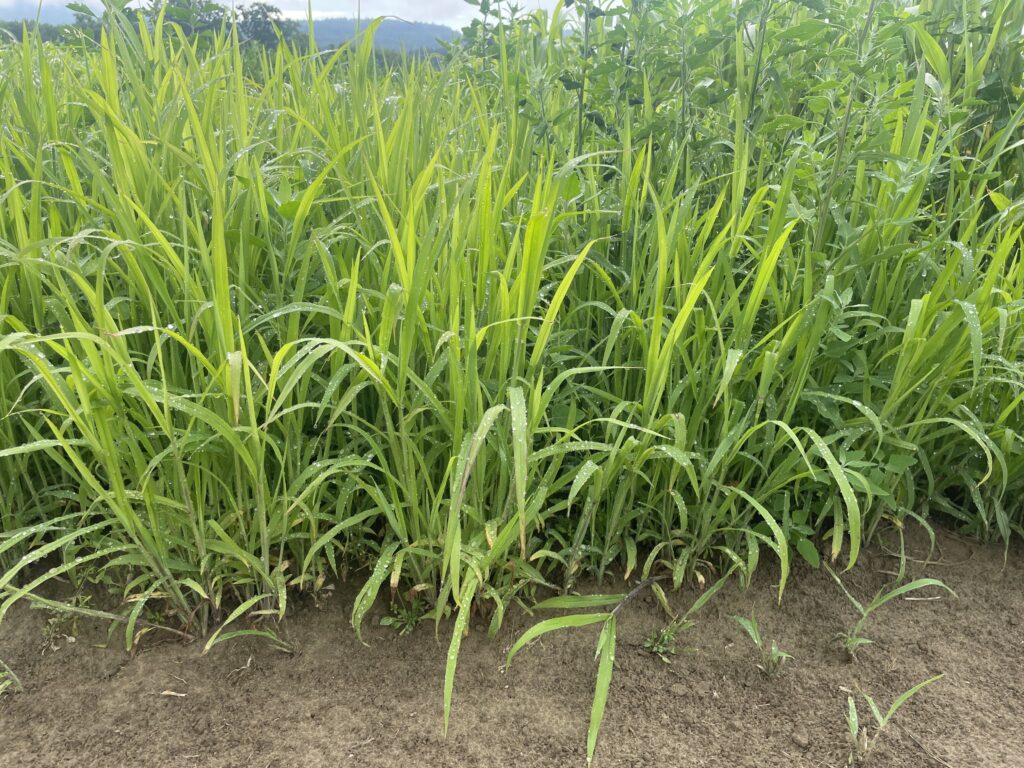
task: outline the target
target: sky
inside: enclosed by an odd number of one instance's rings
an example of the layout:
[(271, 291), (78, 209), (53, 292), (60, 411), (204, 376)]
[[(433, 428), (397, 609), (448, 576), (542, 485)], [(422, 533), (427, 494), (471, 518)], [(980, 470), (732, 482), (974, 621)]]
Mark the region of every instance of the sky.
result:
[[(458, 28), (474, 17), (476, 9), (462, 0), (312, 0), (314, 17), (335, 16), (355, 17), (358, 13), (365, 18), (386, 15), (412, 20), (444, 24)], [(16, 15), (20, 17), (26, 15), (26, 9), (30, 8), (32, 17), (39, 0), (0, 0), (0, 18)], [(268, 0), (290, 17), (305, 17), (307, 5), (305, 0)], [(518, 0), (518, 4), (523, 8), (553, 7), (556, 0)], [(68, 0), (42, 0), (44, 8), (59, 9), (66, 5)], [(219, 0), (226, 5), (231, 5), (231, 0)], [(95, 0), (90, 0), (89, 5), (99, 5)]]

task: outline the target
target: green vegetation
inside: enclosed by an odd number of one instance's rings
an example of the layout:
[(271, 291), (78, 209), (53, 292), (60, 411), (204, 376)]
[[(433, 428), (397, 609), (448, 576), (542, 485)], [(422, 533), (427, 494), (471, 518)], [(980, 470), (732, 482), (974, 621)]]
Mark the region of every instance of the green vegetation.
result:
[[(558, 630), (578, 628), (601, 624), (602, 628), (598, 638), (595, 659), (598, 663), (596, 686), (587, 738), (587, 759), (589, 764), (593, 759), (614, 669), (614, 652), (617, 634), (617, 617), (627, 604), (650, 587), (665, 602), (657, 582), (662, 576), (644, 579), (627, 594), (599, 595), (562, 595), (544, 600), (535, 606), (537, 610), (564, 609), (589, 609), (598, 607), (615, 606), (609, 611), (567, 615), (538, 622), (519, 637), (508, 651), (505, 666), (507, 670), (516, 654), (528, 645), (544, 635)], [(644, 648), (668, 662), (668, 655), (675, 653), (674, 644), (679, 632), (694, 625), (691, 618), (724, 586), (733, 573), (730, 569), (713, 585), (699, 595), (682, 616), (675, 616), (667, 627), (651, 636), (644, 642)], [(447, 665), (444, 717), (447, 726), (451, 704), (451, 690), (461, 633), (457, 621)]]
[(848, 765), (858, 765), (867, 761), (876, 748), (879, 739), (898, 710), (925, 687), (945, 677), (940, 674), (917, 684), (898, 696), (884, 715), (873, 698), (864, 692), (860, 693), (868, 705), (874, 721), (874, 729), (860, 725), (857, 705), (853, 696), (848, 696), (847, 721), (850, 743), (850, 750), (848, 758)]
[(419, 622), (424, 618), (425, 612), (421, 601), (415, 600), (408, 604), (402, 604), (392, 605), (392, 613), (380, 619), (380, 625), (394, 628), (401, 636), (411, 633)]
[(833, 570), (826, 567), (829, 573), (839, 586), (859, 615), (857, 622), (848, 630), (839, 634), (837, 638), (851, 660), (855, 659), (858, 649), (874, 642), (863, 635), (864, 629), (871, 615), (879, 608), (894, 599), (916, 590), (929, 587), (935, 587), (943, 589), (955, 596), (955, 593), (940, 580), (933, 578), (922, 578), (888, 589), (884, 587), (878, 591), (868, 604), (864, 605), (853, 596)]
[(677, 653), (677, 642), (679, 634), (692, 626), (692, 621), (673, 620), (666, 626), (652, 632), (645, 640), (643, 646), (645, 650), (661, 659), (664, 663), (671, 663), (671, 657)]
[[(372, 54), (373, 24), (361, 43), (319, 56), (314, 43), (245, 46), (237, 28), (218, 25), (196, 40), (162, 10), (150, 19), (112, 5), (97, 23), (97, 38), (55, 47), (34, 34), (0, 46), (0, 618), (21, 598), (123, 625), (128, 647), (144, 632), (168, 630), (216, 643), (247, 633), (270, 637), (296, 592), (318, 592), (346, 573), (365, 584), (352, 610), (357, 632), (384, 584), (419, 599), (435, 620), (455, 616), (444, 696), (447, 722), (460, 643), (471, 616), (487, 616), (495, 633), (511, 604), (612, 574), (700, 585), (728, 570), (746, 584), (764, 556), (776, 560), (781, 599), (794, 555), (853, 566), (863, 545), (888, 527), (943, 518), (970, 534), (1007, 541), (1024, 523), (1024, 270), (1022, 266), (1024, 5), (1014, 0), (925, 0), (914, 6), (880, 0), (636, 0), (623, 6), (577, 1), (547, 17), (482, 3), (481, 17), (443, 57), (380, 60)], [(599, 726), (615, 651), (615, 613), (600, 612), (598, 693), (593, 722)], [(54, 579), (108, 591), (121, 608), (64, 604), (44, 589)]]
[(18, 692), (22, 691), (22, 684), (14, 672), (0, 659), (0, 695), (7, 691)]
[(773, 640), (769, 644), (762, 634), (756, 616), (752, 613), (749, 619), (744, 617), (736, 616), (732, 617), (748, 635), (760, 654), (760, 662), (756, 665), (765, 675), (772, 676), (776, 674), (787, 660), (792, 659), (792, 655), (779, 648), (777, 641)]
[[(595, 595), (580, 597), (555, 597), (540, 603), (536, 608), (589, 608), (607, 605), (616, 605), (611, 611), (568, 615), (538, 622), (517, 639), (508, 652), (505, 665), (507, 669), (518, 652), (532, 642), (546, 634), (554, 631), (600, 624), (601, 630), (596, 644), (595, 659), (598, 663), (596, 683), (587, 738), (587, 754), (588, 764), (593, 758), (613, 675), (617, 629), (617, 617), (620, 609), (632, 595)], [(451, 682), (454, 674), (455, 658), (450, 651), (445, 690), (445, 727), (447, 727), (451, 705)], [(456, 639), (460, 637), (456, 623), (456, 633), (453, 637), (453, 651), (457, 653)]]

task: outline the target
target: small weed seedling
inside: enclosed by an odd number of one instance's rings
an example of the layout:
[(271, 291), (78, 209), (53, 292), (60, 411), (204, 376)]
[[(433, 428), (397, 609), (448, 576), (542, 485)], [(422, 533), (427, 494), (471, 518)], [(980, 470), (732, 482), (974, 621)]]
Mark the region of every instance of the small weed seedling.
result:
[(694, 621), (686, 619), (675, 619), (666, 626), (653, 632), (645, 640), (643, 644), (644, 649), (650, 653), (657, 656), (665, 663), (671, 663), (670, 656), (675, 655), (677, 651), (676, 647), (678, 635), (683, 631), (693, 626)]
[(76, 643), (77, 631), (77, 617), (71, 614), (55, 613), (47, 622), (42, 631), (43, 639), (43, 653), (59, 651), (65, 645)]
[(780, 649), (776, 641), (772, 639), (770, 646), (762, 635), (756, 617), (752, 611), (750, 619), (738, 616), (732, 617), (746, 632), (757, 648), (761, 657), (761, 663), (757, 664), (758, 668), (768, 676), (774, 675), (781, 667), (785, 661), (791, 659), (791, 655)]
[(887, 591), (884, 587), (878, 591), (872, 600), (865, 606), (852, 595), (835, 572), (829, 567), (825, 566), (828, 572), (840, 587), (850, 602), (861, 616), (848, 632), (838, 633), (837, 637), (851, 660), (855, 660), (857, 651), (863, 646), (874, 642), (863, 635), (864, 628), (871, 614), (879, 608), (894, 599), (913, 591), (932, 586), (942, 588), (955, 597), (955, 593), (940, 580), (932, 578), (921, 578)]
[(392, 606), (392, 614), (380, 619), (380, 624), (394, 629), (403, 636), (411, 633), (425, 614), (420, 600), (415, 600), (411, 603)]
[(19, 692), (23, 690), (22, 686), (20, 681), (13, 671), (2, 661), (0, 661), (0, 695), (4, 694), (6, 691)]
[(871, 712), (874, 722), (873, 726), (861, 726), (856, 701), (852, 695), (848, 697), (847, 725), (849, 730), (850, 748), (848, 759), (848, 765), (861, 765), (866, 761), (875, 748), (879, 739), (893, 717), (899, 709), (926, 686), (943, 678), (943, 673), (917, 684), (898, 696), (884, 715), (873, 698), (867, 694), (860, 692)]

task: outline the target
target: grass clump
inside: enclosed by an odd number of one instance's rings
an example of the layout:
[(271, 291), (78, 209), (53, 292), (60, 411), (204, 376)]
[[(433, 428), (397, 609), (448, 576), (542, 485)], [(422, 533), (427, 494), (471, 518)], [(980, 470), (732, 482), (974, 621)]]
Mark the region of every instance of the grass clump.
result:
[(899, 709), (920, 692), (925, 687), (942, 679), (944, 675), (940, 674), (917, 684), (898, 696), (888, 710), (884, 714), (873, 698), (862, 691), (861, 695), (868, 707), (874, 721), (874, 725), (862, 725), (855, 698), (848, 695), (847, 722), (850, 745), (848, 764), (852, 766), (865, 764), (874, 752), (880, 738)]
[(855, 660), (857, 651), (873, 642), (862, 634), (871, 615), (878, 609), (890, 601), (914, 591), (930, 587), (939, 587), (955, 597), (955, 593), (940, 580), (933, 578), (922, 578), (890, 588), (882, 587), (867, 604), (863, 604), (853, 596), (833, 570), (825, 567), (859, 615), (857, 622), (849, 629), (841, 633), (837, 637), (850, 660)]
[[(415, 591), (434, 620), (455, 616), (445, 694), (447, 718), (461, 633), (482, 613), (496, 629), (512, 604), (613, 571), (685, 585), (727, 567), (747, 582), (765, 556), (777, 560), (784, 590), (792, 553), (850, 566), (881, 528), (942, 514), (971, 534), (1008, 540), (1024, 521), (1024, 367), (1021, 146), (1024, 5), (1008, 0), (927, 3), (655, 0), (628, 4), (577, 2), (550, 15), (488, 8), (444, 56), (378, 59), (370, 23), (359, 40), (328, 53), (284, 43), (272, 51), (242, 45), (229, 24), (196, 43), (164, 13), (149, 21), (111, 2), (96, 40), (53, 46), (32, 33), (0, 49), (0, 619), (21, 598), (61, 607), (39, 589), (54, 578), (101, 584), (122, 601), (108, 612), (71, 604), (63, 609), (119, 623), (127, 646), (160, 627), (214, 644), (243, 634), (272, 637), (294, 594), (319, 591), (351, 572), (365, 582), (352, 616), (356, 632), (383, 585)], [(611, 628), (599, 657), (611, 659)]]
[(18, 677), (9, 666), (0, 659), (0, 696), (7, 692), (15, 693), (23, 691), (23, 687)]
[(760, 654), (760, 662), (756, 665), (764, 674), (770, 677), (776, 674), (785, 662), (793, 658), (790, 654), (782, 650), (774, 639), (769, 643), (762, 634), (754, 613), (748, 618), (737, 616), (732, 617), (748, 635)]
[(653, 631), (643, 642), (644, 649), (649, 653), (656, 656), (667, 664), (671, 663), (671, 657), (677, 653), (677, 641), (679, 634), (693, 626), (693, 621), (677, 619), (672, 621), (664, 627)]
[(389, 615), (380, 618), (380, 625), (392, 628), (402, 636), (412, 633), (420, 621), (423, 620), (425, 611), (420, 601), (416, 600), (409, 603), (403, 603), (393, 604)]

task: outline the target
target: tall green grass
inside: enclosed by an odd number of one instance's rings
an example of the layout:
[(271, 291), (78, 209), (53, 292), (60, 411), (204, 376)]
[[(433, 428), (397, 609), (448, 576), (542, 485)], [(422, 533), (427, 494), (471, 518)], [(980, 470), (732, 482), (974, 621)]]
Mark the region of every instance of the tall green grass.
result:
[(1024, 6), (1011, 0), (921, 3), (676, 1), (584, 14), (587, 5), (478, 25), (447, 57), (385, 64), (372, 55), (372, 34), (335, 52), (244, 50), (233, 30), (196, 42), (163, 17), (150, 28), (111, 8), (101, 40), (57, 48), (34, 37), (0, 47), (0, 612), (54, 578), (102, 583), (118, 596), (128, 644), (157, 624), (218, 640), (269, 628), (252, 617), (284, 615), (289, 597), (351, 573), (365, 585), (352, 611), (356, 628), (381, 589), (457, 614), (453, 655), (472, 609), (488, 612), (496, 631), (509, 604), (547, 586), (570, 591), (583, 576), (670, 574), (676, 588), (732, 567), (746, 580), (766, 555), (780, 563), (780, 592), (796, 556), (851, 564), (878, 530), (943, 515), (975, 535), (1008, 540), (1024, 521), (1022, 270)]

